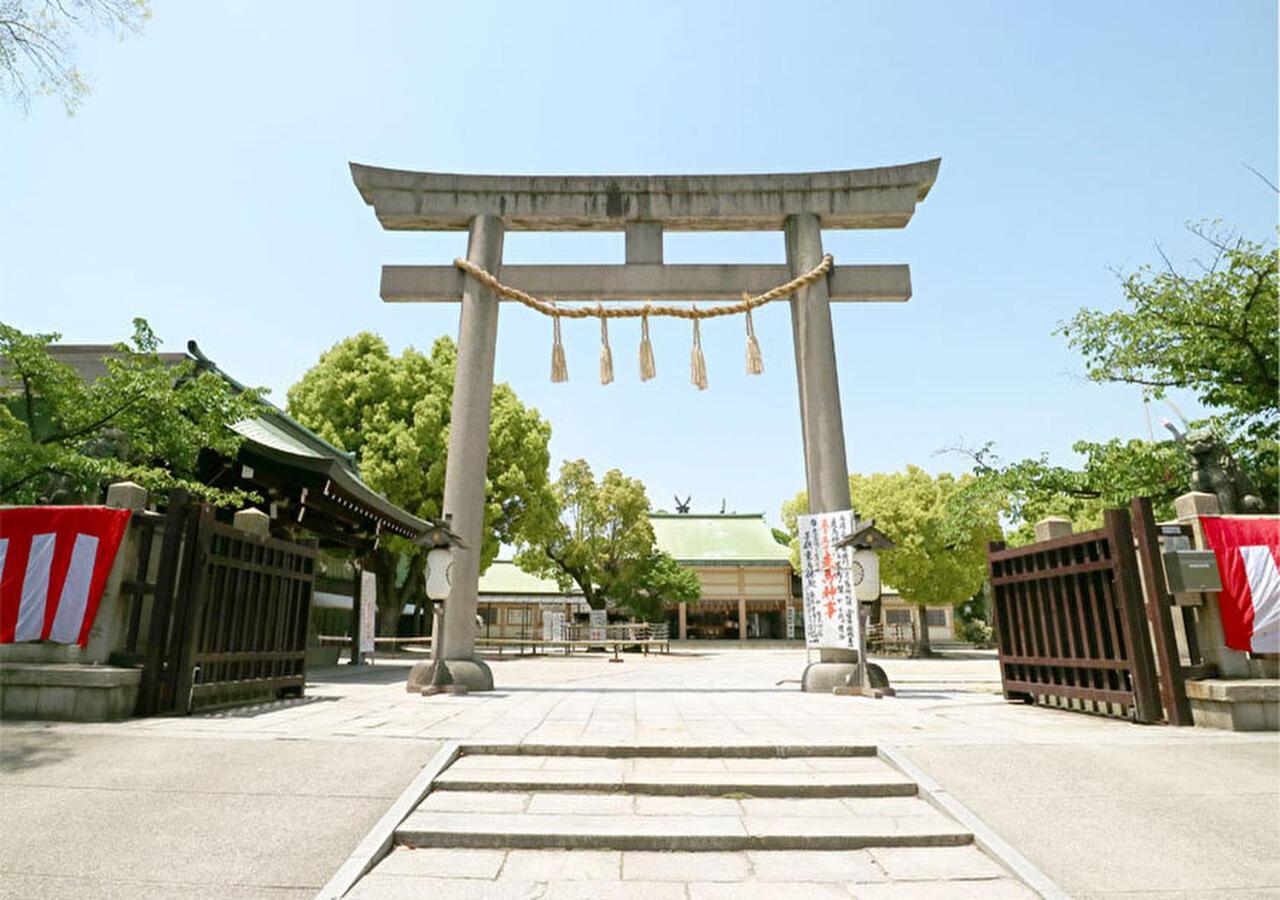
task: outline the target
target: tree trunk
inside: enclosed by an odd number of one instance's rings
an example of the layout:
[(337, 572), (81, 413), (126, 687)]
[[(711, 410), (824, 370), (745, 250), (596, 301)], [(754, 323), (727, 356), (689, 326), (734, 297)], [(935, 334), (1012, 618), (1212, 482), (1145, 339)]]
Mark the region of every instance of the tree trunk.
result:
[(377, 578), (377, 600), (378, 606), (376, 632), (378, 636), (396, 636), (403, 603), (401, 593), (396, 584), (396, 572), (398, 561), (398, 555), (382, 549), (377, 549), (368, 560)]
[(913, 658), (928, 658), (934, 655), (930, 644), (927, 611), (924, 605), (917, 605), (916, 610), (916, 639), (911, 656)]

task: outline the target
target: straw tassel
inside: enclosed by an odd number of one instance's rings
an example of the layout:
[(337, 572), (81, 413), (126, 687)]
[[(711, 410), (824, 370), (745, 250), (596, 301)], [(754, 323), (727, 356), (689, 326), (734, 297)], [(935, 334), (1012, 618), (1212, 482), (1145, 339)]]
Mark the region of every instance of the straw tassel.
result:
[[(763, 373), (764, 367), (762, 355), (754, 330), (752, 312), (749, 307), (746, 311), (746, 331), (747, 335), (746, 358), (746, 370), (748, 374), (757, 375)], [(748, 296), (744, 291), (743, 298), (744, 302), (750, 301)]]
[(656, 375), (656, 369), (649, 331), (648, 314), (646, 305), (646, 312), (642, 315), (641, 328), (641, 340), (639, 352), (640, 377), (642, 382), (653, 379)]
[(602, 385), (607, 385), (613, 382), (614, 376), (612, 354), (608, 336), (608, 320), (604, 315), (603, 307), (600, 305), (601, 337), (602, 344), (600, 358), (600, 379)]
[(696, 316), (693, 320), (693, 343), (691, 357), (691, 381), (700, 390), (705, 390), (708, 386), (706, 366), (700, 340), (700, 321)]
[(561, 319), (557, 313), (553, 318), (553, 340), (551, 374), (551, 383), (566, 383), (568, 379), (567, 367), (561, 333)]

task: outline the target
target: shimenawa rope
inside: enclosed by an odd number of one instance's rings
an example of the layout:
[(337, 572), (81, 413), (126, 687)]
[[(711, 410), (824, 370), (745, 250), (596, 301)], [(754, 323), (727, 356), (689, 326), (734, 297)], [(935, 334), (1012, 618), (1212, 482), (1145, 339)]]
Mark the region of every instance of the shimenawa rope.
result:
[(690, 371), (692, 384), (704, 391), (708, 385), (705, 360), (701, 347), (700, 320), (745, 313), (747, 342), (746, 355), (746, 372), (759, 375), (764, 370), (762, 354), (753, 328), (752, 309), (790, 295), (823, 277), (832, 269), (833, 259), (829, 253), (811, 270), (754, 298), (744, 291), (742, 302), (705, 308), (647, 304), (641, 306), (606, 309), (600, 302), (594, 307), (561, 307), (503, 283), (482, 267), (461, 258), (455, 259), (455, 266), (473, 277), (499, 295), (518, 302), (553, 319), (553, 338), (551, 379), (555, 384), (569, 380), (561, 333), (560, 318), (599, 318), (601, 323), (601, 340), (600, 373), (601, 383), (607, 385), (613, 381), (613, 364), (607, 324), (609, 318), (641, 318), (640, 375), (642, 382), (655, 378), (656, 370), (648, 323), (649, 315), (683, 318), (694, 321)]

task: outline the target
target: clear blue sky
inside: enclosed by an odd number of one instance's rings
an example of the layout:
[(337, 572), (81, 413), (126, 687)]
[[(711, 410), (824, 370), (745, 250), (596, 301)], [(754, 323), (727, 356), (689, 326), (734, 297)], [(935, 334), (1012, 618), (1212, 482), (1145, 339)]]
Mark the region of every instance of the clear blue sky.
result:
[[(1183, 222), (1214, 217), (1259, 240), (1275, 234), (1276, 198), (1242, 163), (1277, 179), (1276, 5), (1272, 2), (728, 3), (180, 3), (157, 0), (145, 35), (122, 42), (101, 35), (80, 40), (80, 61), (96, 89), (77, 118), (67, 119), (55, 101), (0, 112), (0, 318), (29, 330), (59, 330), (68, 342), (123, 339), (131, 316), (145, 315), (172, 350), (192, 337), (229, 373), (272, 390), (275, 401), (332, 343), (363, 328), (382, 334), (396, 349), (457, 332), (457, 307), (385, 306), (376, 296), (382, 263), (446, 263), (463, 250), (464, 236), (383, 233), (351, 184), (346, 162), (477, 173), (672, 173), (796, 171), (874, 166), (943, 157), (938, 184), (904, 232), (827, 232), (826, 245), (839, 262), (909, 262), (916, 294), (908, 305), (843, 305), (834, 310), (850, 467), (859, 471), (963, 469), (961, 459), (933, 455), (944, 445), (994, 440), (1007, 459), (1043, 452), (1069, 463), (1072, 441), (1147, 433), (1137, 390), (1085, 383), (1079, 361), (1051, 329), (1079, 306), (1119, 303), (1113, 271), (1155, 261), (1155, 239), (1180, 261), (1199, 251)], [(612, 330), (618, 381), (605, 389), (596, 381), (597, 325), (566, 324), (570, 383), (549, 384), (550, 324), (526, 311), (504, 307), (497, 374), (552, 422), (554, 461), (576, 456), (644, 478), (656, 506), (691, 492), (697, 509), (763, 510), (776, 522), (780, 504), (804, 483), (787, 309), (776, 305), (756, 317), (768, 369), (762, 378), (744, 375), (742, 322), (722, 319), (703, 328), (711, 389), (700, 394), (688, 382), (688, 325), (655, 328), (659, 379), (638, 383), (634, 326)], [(506, 261), (622, 262), (622, 235), (509, 235)], [(783, 261), (780, 234), (669, 235), (667, 261)]]

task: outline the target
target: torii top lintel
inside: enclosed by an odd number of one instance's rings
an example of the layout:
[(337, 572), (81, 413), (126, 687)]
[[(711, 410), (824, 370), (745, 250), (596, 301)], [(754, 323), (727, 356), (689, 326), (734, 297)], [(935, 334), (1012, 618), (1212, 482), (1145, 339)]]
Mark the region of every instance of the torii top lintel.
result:
[(466, 230), (477, 214), (501, 217), (506, 229), (533, 231), (623, 231), (629, 223), (650, 222), (672, 231), (735, 231), (780, 230), (789, 215), (816, 213), (824, 229), (904, 228), (936, 180), (940, 158), (898, 166), (809, 173), (670, 176), (505, 176), (428, 173), (350, 164), (354, 183), (385, 230)]

